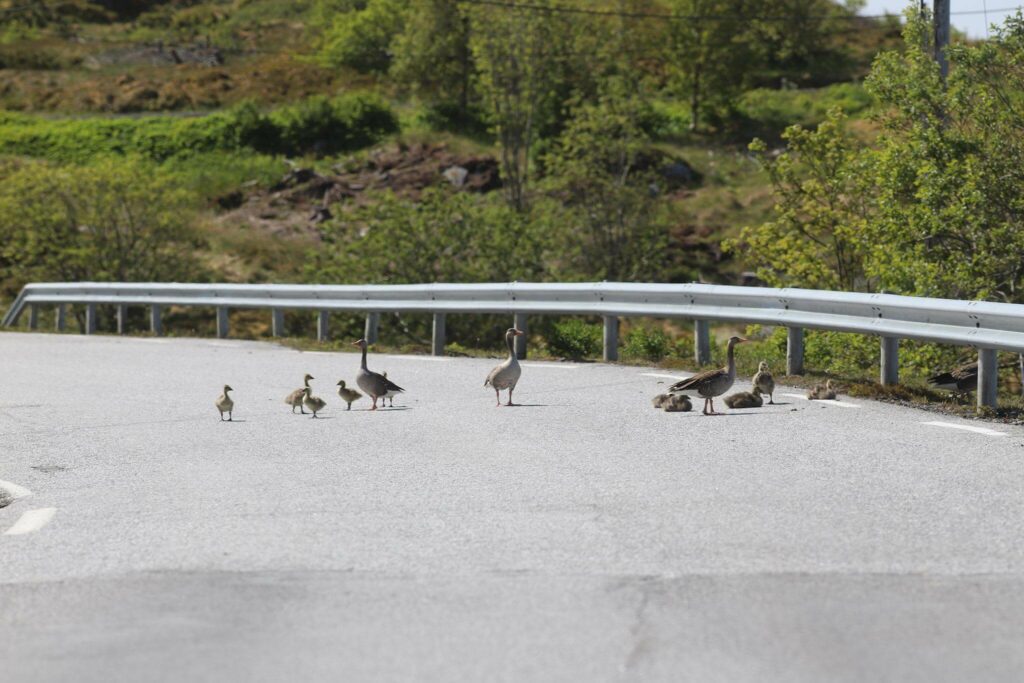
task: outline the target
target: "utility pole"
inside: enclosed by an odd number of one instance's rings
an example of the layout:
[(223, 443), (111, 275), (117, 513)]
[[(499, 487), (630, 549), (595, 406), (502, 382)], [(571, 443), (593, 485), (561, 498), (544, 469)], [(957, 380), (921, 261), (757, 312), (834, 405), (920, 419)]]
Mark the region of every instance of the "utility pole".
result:
[(934, 42), (935, 59), (940, 68), (941, 76), (944, 82), (948, 75), (949, 67), (945, 52), (950, 40), (950, 0), (933, 0)]

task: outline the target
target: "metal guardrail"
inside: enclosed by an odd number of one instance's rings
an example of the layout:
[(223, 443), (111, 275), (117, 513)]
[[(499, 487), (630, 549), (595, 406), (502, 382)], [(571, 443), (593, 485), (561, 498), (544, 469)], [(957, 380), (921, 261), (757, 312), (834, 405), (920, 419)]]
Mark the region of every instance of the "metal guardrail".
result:
[[(898, 342), (903, 339), (976, 347), (979, 351), (978, 405), (995, 406), (998, 350), (1024, 353), (1024, 305), (786, 288), (782, 289), (693, 284), (603, 283), (518, 283), (385, 285), (254, 285), (150, 283), (36, 283), (25, 286), (1, 322), (5, 326), (15, 326), (26, 306), (29, 310), (29, 328), (37, 328), (39, 307), (56, 306), (56, 328), (65, 329), (67, 305), (85, 305), (85, 334), (96, 331), (96, 305), (117, 306), (118, 332), (125, 332), (127, 306), (149, 306), (152, 333), (162, 334), (161, 309), (167, 306), (199, 306), (216, 308), (218, 337), (228, 337), (230, 309), (269, 309), (272, 313), (272, 334), (282, 336), (285, 310), (318, 310), (318, 339), (328, 339), (329, 312), (366, 312), (366, 338), (375, 342), (380, 312), (413, 312), (434, 314), (432, 353), (444, 354), (446, 314), (490, 313), (515, 315), (515, 324), (525, 331), (528, 315), (560, 314), (604, 317), (604, 359), (617, 360), (618, 320), (622, 317), (686, 318), (695, 321), (695, 360), (710, 363), (710, 322), (715, 321), (788, 327), (787, 373), (803, 373), (803, 329), (819, 329), (881, 336), (881, 383), (894, 385), (898, 380)], [(517, 337), (517, 352), (525, 357), (525, 337)]]

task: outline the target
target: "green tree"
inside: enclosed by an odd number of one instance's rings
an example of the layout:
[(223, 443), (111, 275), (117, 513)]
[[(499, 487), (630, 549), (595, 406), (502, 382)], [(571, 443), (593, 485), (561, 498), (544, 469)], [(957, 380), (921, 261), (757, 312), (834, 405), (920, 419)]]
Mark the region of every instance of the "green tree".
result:
[(546, 160), (547, 184), (552, 194), (566, 204), (565, 225), (559, 233), (562, 277), (614, 280), (650, 280), (659, 278), (663, 270), (667, 240), (667, 214), (657, 195), (656, 177), (645, 163), (650, 142), (642, 125), (650, 110), (640, 97), (630, 94), (622, 81), (612, 81), (608, 93), (595, 104), (580, 104)]
[(101, 161), (89, 166), (54, 167), (44, 162), (8, 162), (3, 169), (5, 180), (0, 186), (0, 264), (4, 289), (11, 294), (28, 281), (188, 281), (202, 276), (202, 270), (194, 255), (198, 239), (191, 226), (190, 197), (151, 163), (122, 159)]
[(408, 7), (407, 0), (369, 0), (365, 2), (344, 2), (339, 6), (335, 3), (329, 3), (327, 8), (320, 8), (324, 18), (330, 22), (320, 39), (319, 53), (321, 60), (332, 66), (344, 66), (366, 73), (386, 73), (392, 64), (391, 44), (403, 29)]

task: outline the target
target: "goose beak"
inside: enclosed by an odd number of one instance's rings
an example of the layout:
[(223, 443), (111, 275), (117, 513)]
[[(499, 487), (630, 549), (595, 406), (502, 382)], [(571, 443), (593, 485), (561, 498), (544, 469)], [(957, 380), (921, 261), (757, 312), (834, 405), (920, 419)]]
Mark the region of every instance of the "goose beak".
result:
[(514, 336), (521, 336), (525, 334), (522, 330), (516, 329), (514, 331)]

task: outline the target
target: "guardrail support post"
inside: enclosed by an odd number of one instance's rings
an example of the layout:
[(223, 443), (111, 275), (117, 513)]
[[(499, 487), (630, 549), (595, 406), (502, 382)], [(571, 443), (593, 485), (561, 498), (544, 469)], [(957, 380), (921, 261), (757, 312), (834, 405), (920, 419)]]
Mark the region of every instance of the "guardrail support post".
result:
[(97, 315), (96, 304), (92, 303), (86, 304), (85, 327), (85, 334), (94, 334), (97, 328)]
[(710, 364), (712, 360), (711, 354), (710, 325), (708, 320), (694, 320), (694, 346), (695, 360), (698, 365), (705, 365)]
[(804, 371), (804, 332), (803, 328), (795, 327), (787, 328), (787, 375), (802, 375)]
[(378, 339), (379, 317), (379, 312), (372, 312), (367, 314), (364, 334), (364, 338), (368, 344), (376, 344)]
[(216, 309), (216, 316), (217, 338), (227, 338), (229, 334), (229, 308), (222, 306), (218, 306)]
[(62, 332), (66, 329), (66, 304), (58, 304), (55, 308), (55, 331)]
[(603, 346), (603, 357), (604, 361), (618, 361), (618, 353), (619, 321), (617, 316), (604, 316), (604, 323)]
[(329, 312), (325, 310), (318, 311), (317, 326), (317, 339), (321, 342), (325, 342), (329, 340)]
[(162, 323), (162, 309), (160, 305), (150, 305), (150, 327), (151, 333), (155, 336), (161, 336), (163, 332)]
[(284, 326), (284, 311), (281, 309), (272, 309), (272, 319), (271, 332), (273, 337), (283, 337), (285, 333)]
[(432, 338), (432, 355), (437, 356), (443, 356), (445, 352), (446, 332), (446, 319), (444, 313), (433, 313)]
[(39, 308), (37, 304), (30, 304), (29, 309), (29, 330), (36, 330), (38, 327), (38, 320)]
[(116, 311), (117, 332), (120, 336), (126, 333), (127, 319), (127, 306), (123, 304), (118, 304)]
[(995, 408), (997, 404), (998, 356), (996, 349), (979, 349), (978, 354), (979, 365), (978, 370), (977, 403), (979, 409), (983, 407)]
[(526, 313), (516, 313), (514, 317), (514, 326), (525, 334), (514, 338), (514, 346), (517, 358), (521, 360), (527, 358), (528, 321)]
[(880, 383), (885, 386), (898, 384), (899, 380), (898, 353), (899, 343), (899, 339), (895, 337), (881, 337)]

